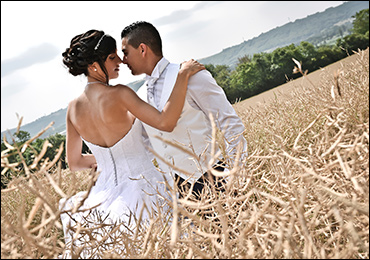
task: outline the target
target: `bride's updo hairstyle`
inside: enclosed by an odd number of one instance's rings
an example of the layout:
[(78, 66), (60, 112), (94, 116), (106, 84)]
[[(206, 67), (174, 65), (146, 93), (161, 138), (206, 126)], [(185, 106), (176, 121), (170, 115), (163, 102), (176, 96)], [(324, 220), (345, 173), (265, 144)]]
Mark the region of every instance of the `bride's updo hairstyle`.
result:
[(104, 33), (104, 31), (94, 30), (90, 30), (85, 33), (77, 35), (71, 40), (70, 47), (62, 54), (63, 58), (63, 64), (67, 67), (69, 72), (74, 76), (77, 76), (83, 74), (88, 77), (88, 66), (97, 61), (106, 76), (106, 81), (107, 85), (109, 80), (107, 71), (104, 65), (104, 63), (109, 55), (116, 52), (116, 42), (114, 38)]

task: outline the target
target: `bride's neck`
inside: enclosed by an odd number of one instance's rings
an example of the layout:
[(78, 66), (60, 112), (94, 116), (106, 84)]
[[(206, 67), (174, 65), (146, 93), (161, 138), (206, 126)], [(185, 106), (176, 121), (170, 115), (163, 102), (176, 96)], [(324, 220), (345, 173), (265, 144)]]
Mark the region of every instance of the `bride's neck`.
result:
[(87, 82), (101, 82), (105, 84), (107, 83), (104, 77), (97, 75), (99, 76), (88, 76), (87, 78)]

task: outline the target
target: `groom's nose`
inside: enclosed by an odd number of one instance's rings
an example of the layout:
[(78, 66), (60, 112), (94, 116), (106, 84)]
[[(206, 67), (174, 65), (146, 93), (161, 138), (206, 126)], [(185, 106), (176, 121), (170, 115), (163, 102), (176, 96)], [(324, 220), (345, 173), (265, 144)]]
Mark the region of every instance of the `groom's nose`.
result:
[(122, 60), (122, 63), (127, 64), (127, 60), (125, 55), (124, 54), (121, 60)]

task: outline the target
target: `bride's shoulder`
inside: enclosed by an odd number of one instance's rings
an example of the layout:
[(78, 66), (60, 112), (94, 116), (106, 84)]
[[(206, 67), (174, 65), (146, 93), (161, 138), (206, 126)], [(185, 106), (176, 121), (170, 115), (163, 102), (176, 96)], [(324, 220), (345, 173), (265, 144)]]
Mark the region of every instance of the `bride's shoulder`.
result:
[(78, 102), (78, 97), (76, 98), (72, 99), (74, 100), (69, 101), (67, 109), (67, 115), (66, 115), (68, 119), (71, 115), (72, 114), (74, 114), (76, 110), (76, 105)]
[(133, 92), (132, 88), (129, 87), (129, 86), (122, 84), (115, 84), (117, 85), (112, 85), (113, 89), (117, 90), (115, 91), (124, 92)]
[(129, 87), (127, 85), (121, 84), (118, 84), (111, 86), (111, 90), (109, 95), (108, 96), (106, 96), (107, 98), (109, 97), (111, 101), (117, 101), (122, 104), (124, 104), (127, 100), (128, 99), (132, 98), (135, 96), (135, 92)]
[(80, 96), (76, 97), (73, 99), (69, 101), (68, 106), (68, 110), (70, 111), (74, 111), (82, 106), (86, 103), (86, 98), (82, 93)]
[(68, 108), (70, 108), (74, 106), (75, 106), (78, 101), (80, 97), (77, 97), (73, 99), (68, 102)]
[(123, 88), (127, 88), (129, 86), (122, 84), (114, 84), (116, 85), (111, 85), (111, 87)]
[(126, 85), (122, 84), (117, 84), (115, 85), (111, 85), (111, 87), (113, 87), (115, 89), (120, 90), (125, 89), (129, 89), (131, 88)]

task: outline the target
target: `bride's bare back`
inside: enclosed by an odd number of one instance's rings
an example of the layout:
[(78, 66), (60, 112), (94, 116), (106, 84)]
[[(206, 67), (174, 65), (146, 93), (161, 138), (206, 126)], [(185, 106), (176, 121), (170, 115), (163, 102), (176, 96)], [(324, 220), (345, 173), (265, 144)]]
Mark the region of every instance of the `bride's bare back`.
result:
[(122, 91), (118, 88), (129, 88), (122, 85), (112, 86), (108, 86), (101, 84), (92, 84), (87, 86), (84, 92), (76, 99), (69, 103), (67, 119), (69, 119), (81, 137), (87, 141), (103, 147), (110, 147), (125, 136), (131, 128), (135, 118), (128, 110), (125, 106), (125, 103), (120, 99), (121, 95), (117, 92)]

